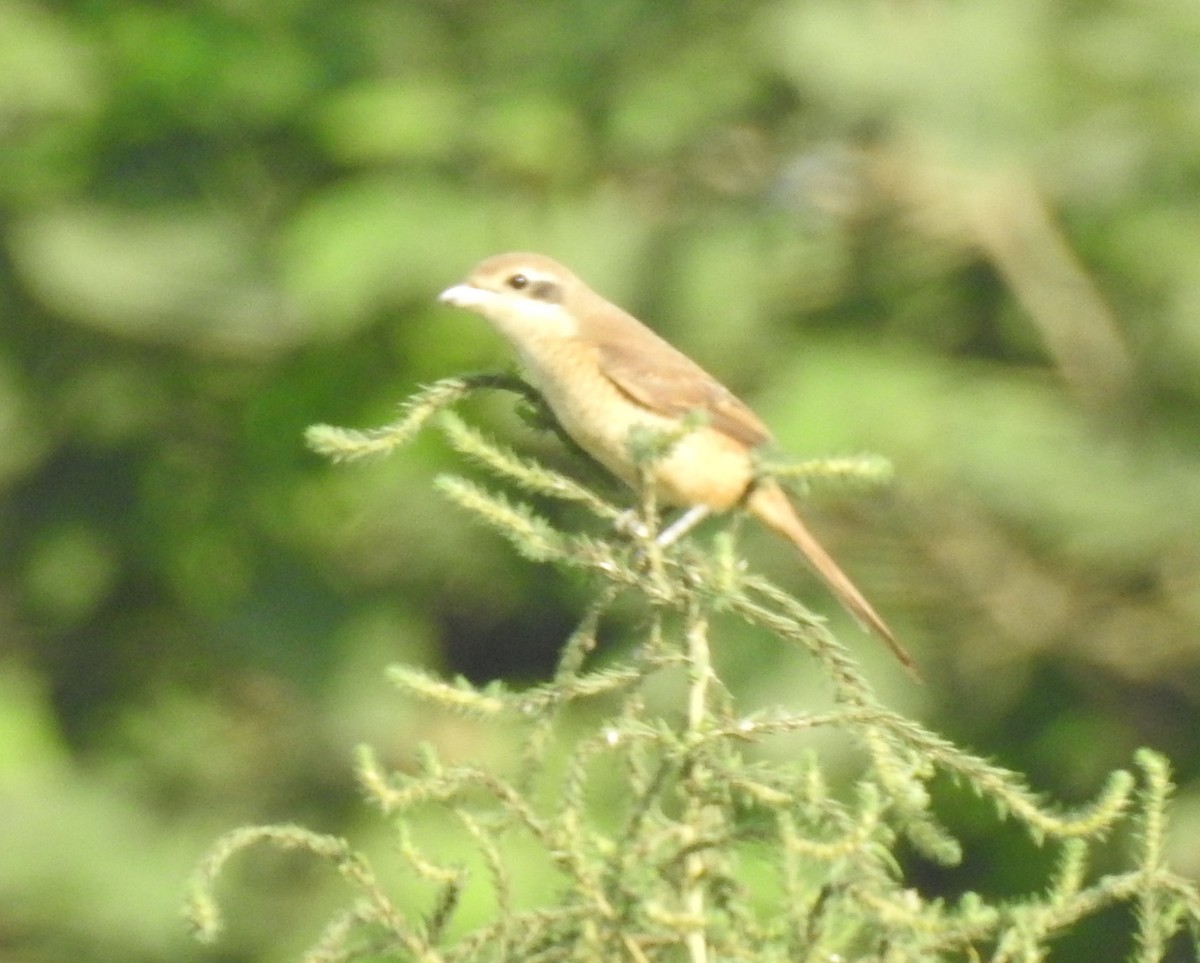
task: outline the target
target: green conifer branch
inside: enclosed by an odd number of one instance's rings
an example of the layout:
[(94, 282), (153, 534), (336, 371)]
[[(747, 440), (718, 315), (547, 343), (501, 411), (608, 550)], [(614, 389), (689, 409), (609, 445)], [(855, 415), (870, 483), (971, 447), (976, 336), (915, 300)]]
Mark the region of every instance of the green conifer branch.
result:
[(387, 453), (410, 442), (435, 415), (457, 402), (482, 389), (508, 390), (540, 404), (540, 399), (525, 382), (515, 376), (495, 373), (479, 373), (442, 379), (423, 389), (402, 404), (400, 418), (384, 426), (363, 431), (320, 424), (311, 426), (304, 435), (309, 448), (338, 462), (357, 459), (371, 455)]
[(785, 457), (776, 451), (760, 456), (757, 465), (757, 473), (777, 480), (790, 490), (805, 497), (821, 487), (839, 491), (876, 489), (890, 485), (894, 478), (894, 468), (890, 461), (878, 455), (872, 454), (807, 459), (801, 462)]
[[(749, 960), (1013, 961), (1043, 958), (1049, 942), (1087, 916), (1119, 903), (1136, 909), (1136, 963), (1157, 963), (1184, 929), (1200, 945), (1200, 896), (1195, 885), (1168, 870), (1164, 844), (1171, 783), (1166, 761), (1146, 750), (1136, 757), (1142, 777), (1115, 771), (1092, 802), (1067, 812), (1049, 804), (1019, 776), (884, 708), (853, 658), (819, 617), (782, 589), (746, 569), (730, 532), (658, 546), (658, 508), (649, 490), (631, 515), (581, 483), (499, 446), (446, 409), (475, 391), (500, 387), (537, 400), (521, 383), (499, 376), (474, 376), (437, 382), (410, 399), (396, 423), (370, 432), (314, 427), (308, 442), (337, 461), (390, 450), (435, 422), (453, 447), (506, 489), (451, 475), (438, 478), (437, 489), (534, 560), (578, 571), (595, 586), (594, 598), (566, 643), (551, 681), (517, 691), (499, 683), (479, 686), (401, 665), (387, 672), (404, 697), (479, 725), (510, 727), (521, 746), (518, 772), (499, 772), (476, 762), (449, 763), (430, 745), (403, 772), (390, 770), (367, 746), (358, 751), (357, 776), (367, 799), (397, 827), (397, 855), (426, 897), (401, 904), (381, 886), (368, 861), (343, 840), (290, 826), (237, 829), (218, 840), (192, 879), (188, 911), (199, 936), (212, 940), (221, 926), (212, 887), (229, 858), (258, 842), (303, 849), (332, 864), (354, 893), (351, 905), (327, 923), (306, 959), (319, 963), (356, 960), (488, 961)], [(931, 860), (954, 864), (962, 846), (932, 812), (931, 781), (943, 773), (992, 803), (999, 817), (1016, 821), (1036, 845), (1057, 847), (1058, 865), (1042, 892), (1003, 901), (965, 892), (957, 901), (928, 899), (905, 885), (895, 846), (902, 836)], [(714, 670), (711, 654), (726, 613), (790, 645), (820, 666), (835, 698), (832, 708), (808, 712), (775, 708), (745, 712)], [(816, 753), (785, 764), (757, 754), (757, 745), (775, 737), (818, 730), (838, 732), (862, 751), (862, 768), (851, 790), (832, 788)], [(887, 465), (870, 457), (763, 466), (798, 485), (882, 482)], [(602, 666), (590, 666), (601, 622), (619, 599), (643, 610), (642, 644)], [(1121, 826), (1135, 828), (1131, 870), (1096, 877), (1090, 870), (1096, 850)], [(478, 858), (476, 867), (439, 851), (439, 836), (422, 832), (431, 813), (450, 817)], [(531, 900), (517, 868), (533, 851), (557, 886), (554, 899)], [(560, 528), (533, 500), (570, 502), (596, 519), (591, 533)], [(676, 435), (645, 433), (629, 441), (647, 471), (693, 424)], [(492, 918), (467, 925), (461, 917), (465, 893), (485, 885), (496, 907)]]
[(441, 429), (455, 449), (483, 466), (499, 477), (514, 482), (530, 493), (582, 504), (598, 517), (616, 522), (625, 512), (598, 496), (585, 486), (566, 476), (548, 469), (536, 461), (518, 456), (510, 450), (501, 446), (464, 422), (451, 411), (441, 412), (439, 421)]

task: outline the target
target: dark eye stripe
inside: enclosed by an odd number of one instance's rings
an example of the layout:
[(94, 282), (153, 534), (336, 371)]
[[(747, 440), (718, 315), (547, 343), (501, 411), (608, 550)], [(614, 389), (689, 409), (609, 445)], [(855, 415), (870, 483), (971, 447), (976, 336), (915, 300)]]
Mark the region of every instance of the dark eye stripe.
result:
[(561, 287), (555, 282), (547, 280), (533, 282), (529, 289), (529, 293), (533, 298), (550, 303), (558, 303), (561, 301), (562, 291)]
[(505, 281), (506, 286), (515, 291), (523, 291), (531, 298), (551, 303), (560, 303), (562, 298), (562, 287), (553, 280), (543, 279), (535, 280), (525, 273), (519, 272), (511, 275)]

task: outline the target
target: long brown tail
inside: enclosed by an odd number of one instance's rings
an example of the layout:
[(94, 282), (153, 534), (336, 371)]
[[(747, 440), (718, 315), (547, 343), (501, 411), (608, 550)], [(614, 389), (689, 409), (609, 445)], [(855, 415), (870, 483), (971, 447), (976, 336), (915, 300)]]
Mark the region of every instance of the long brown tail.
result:
[(862, 594), (801, 521), (783, 490), (773, 481), (763, 481), (752, 491), (746, 503), (747, 510), (767, 526), (792, 542), (830, 589), (843, 607), (865, 628), (879, 636), (914, 678), (921, 682), (921, 677), (914, 660)]

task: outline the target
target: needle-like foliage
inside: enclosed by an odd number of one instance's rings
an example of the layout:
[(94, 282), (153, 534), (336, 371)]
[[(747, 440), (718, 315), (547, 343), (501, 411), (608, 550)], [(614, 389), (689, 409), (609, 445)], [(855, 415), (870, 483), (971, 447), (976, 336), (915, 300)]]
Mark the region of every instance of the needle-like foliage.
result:
[[(1039, 797), (1021, 776), (980, 758), (882, 705), (854, 660), (819, 618), (779, 587), (745, 569), (725, 533), (706, 548), (691, 540), (663, 549), (653, 540), (660, 523), (651, 497), (644, 498), (636, 517), (575, 481), (500, 447), (445, 409), (481, 387), (529, 391), (513, 379), (478, 376), (441, 381), (410, 399), (397, 423), (369, 432), (313, 427), (309, 444), (338, 461), (391, 450), (436, 423), (454, 448), (496, 478), (498, 489), (452, 475), (436, 481), (443, 495), (500, 533), (529, 559), (586, 573), (595, 595), (564, 644), (553, 679), (519, 692), (499, 683), (481, 687), (402, 665), (388, 671), (402, 697), (489, 727), (509, 727), (523, 749), (509, 772), (472, 762), (448, 763), (428, 746), (412, 771), (392, 772), (369, 747), (359, 750), (358, 775), (365, 796), (396, 826), (398, 856), (426, 895), (420, 905), (393, 896), (364, 856), (342, 840), (288, 825), (236, 829), (217, 842), (194, 876), (188, 911), (199, 936), (211, 941), (221, 929), (212, 886), (229, 857), (259, 841), (312, 853), (343, 876), (353, 894), (346, 909), (327, 922), (305, 959), (313, 963), (357, 960), (522, 961), (710, 960), (1035, 961), (1045, 958), (1049, 944), (1082, 919), (1119, 903), (1131, 906), (1137, 927), (1131, 959), (1137, 963), (1161, 961), (1176, 938), (1200, 944), (1200, 896), (1195, 885), (1172, 873), (1162, 856), (1170, 782), (1166, 761), (1146, 749), (1135, 757), (1141, 776), (1115, 771), (1091, 803), (1067, 812)], [(1057, 866), (1040, 891), (999, 901), (966, 891), (952, 899), (926, 897), (904, 878), (898, 856), (902, 844), (935, 863), (955, 864), (962, 846), (931, 809), (931, 781), (941, 774), (967, 786), (1025, 832), (1033, 844), (1057, 850)], [(780, 708), (748, 713), (715, 671), (710, 649), (731, 614), (807, 655), (827, 678), (834, 698), (831, 709)], [(832, 730), (859, 747), (863, 763), (850, 791), (837, 792), (818, 755), (781, 762), (755, 750), (774, 736)], [(599, 624), (611, 607), (634, 598), (644, 610), (644, 636), (620, 660), (591, 669)], [(421, 839), (415, 828), (431, 809), (454, 820), (479, 857), (472, 869)], [(833, 478), (878, 479), (881, 463), (868, 458), (809, 463), (778, 471), (806, 483)], [(558, 528), (524, 496), (570, 501), (597, 516), (599, 536)], [(530, 898), (510, 863), (514, 847), (537, 852), (553, 885), (549, 897)], [(1089, 871), (1089, 856), (1119, 828), (1132, 843), (1127, 869), (1099, 876)], [(483, 922), (457, 919), (467, 887), (489, 887), (495, 914)], [(672, 673), (682, 679), (676, 706), (652, 712), (648, 686)], [(593, 707), (584, 730), (562, 723), (581, 704)], [(670, 438), (655, 446), (641, 439), (647, 458), (660, 457)]]

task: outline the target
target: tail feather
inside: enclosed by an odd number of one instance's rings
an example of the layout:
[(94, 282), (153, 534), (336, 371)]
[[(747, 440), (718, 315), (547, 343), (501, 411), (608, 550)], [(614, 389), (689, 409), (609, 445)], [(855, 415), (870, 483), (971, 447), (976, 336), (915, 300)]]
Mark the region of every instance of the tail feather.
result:
[(840, 603), (866, 630), (874, 632), (888, 647), (914, 678), (922, 680), (915, 661), (863, 595), (802, 522), (782, 489), (774, 482), (766, 481), (758, 485), (752, 492), (746, 502), (747, 509), (763, 523), (792, 542), (833, 593)]

